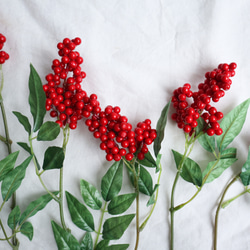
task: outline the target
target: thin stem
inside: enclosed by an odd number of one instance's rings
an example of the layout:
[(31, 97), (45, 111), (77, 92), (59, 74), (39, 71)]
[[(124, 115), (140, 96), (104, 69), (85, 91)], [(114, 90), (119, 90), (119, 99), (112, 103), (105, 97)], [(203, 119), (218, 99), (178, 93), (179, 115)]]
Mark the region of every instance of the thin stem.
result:
[[(140, 227), (140, 231), (142, 231), (145, 227), (148, 221), (152, 215), (156, 205), (158, 199), (159, 189), (159, 187), (156, 191), (155, 197), (155, 201), (151, 209), (149, 214), (145, 220), (141, 225)], [(160, 163), (160, 167), (158, 177), (157, 184), (159, 185), (162, 172), (162, 167)]]
[(139, 221), (139, 184), (138, 182), (140, 174), (140, 170), (138, 166), (138, 173), (136, 172), (135, 165), (135, 157), (131, 163), (128, 163), (124, 158), (123, 161), (127, 167), (133, 174), (134, 180), (134, 184), (136, 196), (136, 237), (135, 250), (138, 249), (139, 243), (139, 238), (141, 229)]
[(230, 182), (225, 189), (223, 193), (217, 208), (215, 217), (214, 234), (214, 250), (217, 250), (217, 243), (218, 227), (218, 220), (219, 212), (221, 208), (222, 203), (226, 194), (226, 193), (231, 185), (236, 181), (240, 174), (239, 174), (235, 176)]
[[(217, 159), (214, 164), (211, 168), (209, 172), (205, 175), (202, 181), (202, 185), (199, 187), (196, 188), (198, 189), (195, 193), (189, 200), (179, 205), (174, 208), (175, 211), (180, 209), (182, 208), (189, 203), (199, 194), (202, 189), (203, 186), (208, 178), (210, 174), (214, 169), (215, 167), (218, 163), (220, 159), (220, 157), (215, 154), (215, 155)], [(192, 150), (188, 151), (191, 152), (191, 151)]]
[(135, 250), (137, 250), (139, 245), (140, 228), (139, 221), (139, 192), (137, 192), (136, 201), (136, 239)]
[(65, 230), (68, 230), (66, 225), (64, 217), (63, 200), (63, 166), (60, 170), (59, 188), (59, 204), (60, 218), (62, 226)]
[(12, 248), (14, 249), (16, 247), (8, 240), (11, 238), (8, 237), (3, 225), (1, 219), (0, 220), (0, 225), (3, 231), (5, 237), (5, 241), (6, 239), (7, 241)]
[(189, 203), (198, 195), (201, 190), (201, 187), (197, 187), (197, 190), (193, 196), (187, 201), (175, 207), (174, 208), (175, 212), (176, 211), (180, 209)]
[(101, 230), (104, 218), (104, 215), (106, 211), (107, 203), (106, 201), (105, 201), (103, 209), (100, 210), (102, 211), (100, 220), (98, 230), (96, 233), (97, 233), (97, 235), (94, 245), (94, 250), (95, 248), (98, 243), (99, 237), (101, 234)]
[[(2, 91), (4, 80), (2, 69), (2, 64), (0, 68), (1, 74), (1, 78), (0, 95), (0, 104), (2, 115), (4, 125), (5, 135), (6, 141), (5, 142), (7, 146), (8, 152), (8, 154), (12, 154), (11, 143), (9, 132), (7, 120), (4, 104), (2, 96)], [(11, 210), (12, 210), (15, 208), (16, 204), (16, 193), (15, 191), (12, 195)], [(15, 234), (12, 239), (13, 246), (17, 246), (17, 239)], [(14, 230), (12, 230), (12, 233), (14, 233)]]
[(12, 150), (11, 149), (11, 141), (10, 139), (8, 127), (6, 114), (4, 106), (3, 99), (1, 93), (0, 94), (0, 103), (2, 115), (4, 126), (5, 133), (6, 143), (8, 151), (8, 154), (11, 154)]
[(43, 172), (43, 171), (39, 173), (39, 169), (37, 163), (34, 152), (32, 140), (32, 133), (29, 138), (30, 150), (31, 148), (31, 154), (33, 157), (32, 159), (35, 166), (36, 175), (38, 176), (39, 180), (43, 187), (50, 196), (57, 202), (59, 202), (59, 201), (58, 197), (49, 190), (46, 186), (41, 177), (41, 175)]
[(135, 161), (133, 161), (131, 165), (132, 165), (132, 170), (134, 177), (134, 184), (136, 196), (136, 239), (135, 248), (133, 249), (137, 250), (139, 245), (140, 228), (139, 217), (139, 183), (140, 169), (138, 165), (138, 173), (136, 172), (135, 165)]
[(185, 135), (186, 139), (185, 144), (185, 151), (183, 156), (179, 164), (178, 168), (174, 181), (172, 188), (171, 194), (170, 213), (170, 249), (173, 250), (174, 248), (174, 214), (176, 210), (175, 211), (174, 202), (174, 197), (175, 191), (177, 184), (185, 159), (188, 157), (192, 150), (195, 142), (196, 138), (194, 138), (194, 133), (191, 137), (189, 141), (187, 132)]
[(232, 202), (238, 198), (246, 193), (248, 193), (250, 190), (250, 189), (247, 189), (247, 187), (244, 191), (232, 198), (222, 203), (221, 208), (225, 208), (227, 206)]
[[(65, 222), (64, 216), (63, 195), (63, 168), (64, 167), (60, 168), (59, 186), (59, 207), (61, 223), (63, 228), (68, 231), (68, 229)], [(63, 146), (62, 146), (64, 154), (66, 154), (66, 148), (69, 138), (69, 128), (67, 125), (63, 130)]]
[(175, 213), (174, 206), (174, 196), (176, 185), (178, 181), (180, 175), (180, 171), (178, 170), (176, 175), (175, 178), (172, 188), (171, 195), (171, 200), (170, 215), (171, 215), (170, 220), (171, 229), (170, 234), (170, 249), (173, 250), (174, 248), (174, 211)]

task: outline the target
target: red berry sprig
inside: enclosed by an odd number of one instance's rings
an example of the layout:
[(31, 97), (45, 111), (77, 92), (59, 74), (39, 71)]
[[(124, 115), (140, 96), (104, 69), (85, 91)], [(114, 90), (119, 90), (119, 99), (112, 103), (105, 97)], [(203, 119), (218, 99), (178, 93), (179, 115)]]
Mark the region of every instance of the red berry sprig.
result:
[[(198, 85), (198, 92), (191, 92), (191, 85), (187, 83), (183, 87), (179, 87), (178, 89), (174, 90), (172, 98), (172, 102), (176, 112), (172, 114), (172, 119), (176, 121), (179, 128), (183, 129), (185, 133), (190, 133), (190, 135), (194, 132), (194, 128), (198, 125), (197, 119), (201, 116), (206, 123), (205, 132), (210, 136), (217, 135), (221, 135), (223, 132), (218, 121), (223, 118), (223, 112), (218, 112), (216, 108), (211, 105), (211, 100), (214, 102), (218, 102), (220, 98), (224, 96), (226, 91), (230, 89), (232, 82), (230, 78), (235, 75), (236, 63), (228, 64), (220, 64), (217, 68), (212, 71), (205, 74), (205, 82)], [(193, 102), (190, 106), (187, 99), (193, 97)]]
[(106, 159), (109, 161), (114, 160), (119, 162), (124, 155), (126, 160), (131, 161), (136, 155), (139, 160), (144, 159), (145, 155), (148, 151), (147, 145), (149, 145), (153, 142), (156, 137), (156, 130), (151, 129), (151, 122), (148, 118), (143, 122), (138, 123), (134, 132), (132, 129), (132, 125), (128, 121), (127, 117), (120, 114), (120, 108), (117, 106), (113, 107), (111, 106), (107, 106), (104, 111), (97, 113), (93, 114), (91, 118), (87, 119), (85, 123), (88, 127), (89, 131), (93, 132), (93, 136), (101, 141), (100, 148), (106, 152)]
[(0, 64), (4, 64), (6, 60), (10, 59), (9, 58), (9, 54), (4, 51), (2, 51), (2, 49), (4, 45), (4, 44), (6, 41), (6, 37), (0, 33)]
[[(77, 121), (81, 119), (84, 115), (84, 107), (90, 105), (90, 99), (87, 95), (85, 91), (82, 90), (81, 83), (86, 76), (85, 72), (82, 71), (80, 66), (83, 62), (83, 58), (80, 56), (79, 52), (75, 51), (76, 47), (81, 44), (81, 39), (77, 38), (70, 40), (69, 38), (65, 38), (62, 43), (58, 43), (57, 47), (60, 51), (58, 53), (62, 60), (55, 59), (52, 63), (52, 69), (55, 73), (51, 73), (46, 76), (47, 84), (44, 85), (43, 88), (46, 94), (46, 111), (52, 110), (50, 112), (51, 117), (57, 117), (57, 122), (61, 127), (69, 124), (70, 129), (75, 129), (77, 126)], [(94, 104), (98, 106), (100, 104), (96, 103)]]
[(157, 135), (155, 130), (151, 128), (151, 122), (148, 118), (143, 122), (138, 123), (134, 132), (132, 126), (128, 121), (127, 117), (120, 114), (120, 108), (109, 106), (102, 110), (96, 94), (88, 95), (81, 87), (82, 80), (87, 75), (81, 69), (80, 64), (84, 61), (78, 52), (74, 51), (75, 47), (81, 43), (80, 37), (72, 40), (65, 38), (62, 43), (58, 43), (57, 47), (59, 51), (58, 53), (62, 60), (55, 59), (52, 63), (53, 74), (51, 73), (46, 76), (47, 84), (42, 86), (46, 94), (46, 110), (50, 112), (50, 117), (57, 117), (57, 123), (62, 127), (68, 124), (71, 129), (77, 128), (77, 121), (83, 118), (87, 118), (85, 123), (88, 127), (89, 131), (93, 132), (94, 137), (101, 140), (100, 148), (106, 152), (106, 159), (109, 161), (113, 160), (118, 161), (123, 157), (130, 162), (136, 155), (139, 160), (143, 160), (148, 150), (147, 146), (153, 142)]

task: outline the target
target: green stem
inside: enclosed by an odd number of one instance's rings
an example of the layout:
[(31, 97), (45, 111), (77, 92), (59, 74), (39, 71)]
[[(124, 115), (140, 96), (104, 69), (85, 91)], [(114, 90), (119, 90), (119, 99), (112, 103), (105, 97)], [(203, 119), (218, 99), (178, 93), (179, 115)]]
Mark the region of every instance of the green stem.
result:
[(249, 193), (250, 189), (246, 188), (244, 191), (232, 198), (222, 203), (221, 208), (225, 208), (227, 206), (232, 202), (241, 196), (247, 193)]
[(220, 209), (227, 191), (228, 191), (229, 187), (236, 181), (240, 174), (239, 174), (235, 176), (230, 182), (225, 189), (223, 193), (217, 208), (215, 217), (214, 232), (214, 250), (217, 250), (217, 243), (218, 227), (218, 218)]
[(174, 197), (175, 191), (180, 174), (182, 170), (183, 164), (186, 158), (188, 157), (192, 150), (195, 142), (196, 138), (193, 137), (194, 133), (191, 137), (189, 141), (188, 138), (188, 134), (185, 134), (186, 138), (185, 145), (185, 151), (183, 156), (179, 164), (178, 168), (174, 181), (172, 188), (171, 194), (170, 213), (170, 249), (173, 250), (174, 248), (174, 214), (176, 210), (175, 211), (174, 202)]
[(43, 172), (43, 171), (39, 173), (39, 169), (37, 163), (34, 152), (32, 140), (32, 133), (29, 138), (29, 142), (31, 151), (31, 155), (34, 157), (32, 159), (35, 166), (36, 175), (37, 175), (41, 184), (47, 193), (50, 194), (50, 195), (56, 202), (60, 202), (59, 201), (58, 197), (49, 190), (46, 186), (41, 177), (41, 175)]
[[(139, 182), (140, 170), (138, 167), (138, 173), (136, 172), (135, 165), (135, 159), (130, 163), (128, 163), (124, 158), (123, 161), (127, 167), (133, 174), (134, 180), (134, 184), (136, 196), (136, 237), (135, 250), (138, 249), (139, 243), (139, 238), (141, 229), (139, 221)], [(144, 222), (142, 225), (142, 229), (144, 226)], [(146, 219), (147, 220), (150, 218)]]
[(139, 182), (140, 170), (138, 166), (138, 174), (136, 171), (135, 167), (135, 163), (134, 161), (132, 165), (133, 167), (134, 183), (135, 190), (136, 196), (136, 241), (134, 250), (137, 250), (139, 245), (140, 230), (139, 215)]
[(94, 249), (95, 249), (98, 243), (99, 237), (101, 234), (101, 230), (104, 218), (104, 215), (106, 211), (107, 203), (106, 201), (105, 201), (103, 209), (100, 210), (102, 211), (100, 220), (98, 230), (96, 233), (97, 233), (97, 235), (94, 245)]
[(171, 215), (170, 220), (171, 229), (170, 234), (170, 249), (173, 250), (174, 248), (174, 211), (175, 213), (174, 206), (174, 196), (176, 185), (178, 181), (180, 175), (180, 171), (177, 171), (177, 174), (176, 174), (174, 182), (172, 187), (171, 196), (171, 200), (170, 215)]
[[(199, 193), (202, 189), (203, 186), (211, 173), (214, 169), (218, 163), (220, 159), (220, 155), (218, 156), (214, 151), (213, 155), (214, 154), (217, 160), (216, 161), (213, 166), (212, 166), (210, 170), (204, 177), (202, 181), (202, 185), (199, 187), (196, 188), (198, 189), (195, 193), (189, 200), (179, 205), (174, 208), (175, 211), (180, 209), (192, 201)], [(191, 148), (190, 151), (191, 153)]]
[[(6, 141), (5, 142), (7, 146), (8, 152), (8, 154), (11, 154), (12, 152), (11, 145), (11, 141), (10, 139), (8, 126), (6, 114), (3, 100), (2, 95), (2, 91), (4, 79), (2, 69), (2, 64), (0, 68), (1, 74), (1, 78), (0, 95), (0, 104), (2, 115), (4, 125), (5, 135)], [(15, 191), (12, 195), (12, 197), (11, 210), (13, 210), (15, 208), (16, 204), (16, 193)], [(18, 242), (18, 241), (15, 234), (12, 239), (13, 246), (17, 246)], [(12, 230), (12, 233), (14, 233), (14, 230)]]
[[(65, 222), (64, 215), (63, 194), (63, 168), (64, 167), (60, 168), (59, 189), (59, 207), (61, 223), (63, 228), (68, 231), (68, 229)], [(62, 146), (64, 154), (66, 154), (66, 148), (69, 138), (69, 131), (70, 131), (68, 126), (66, 126), (63, 130), (63, 146)]]
[(202, 188), (203, 187), (197, 187), (198, 189), (194, 195), (187, 201), (175, 207), (174, 208), (175, 212), (176, 211), (182, 208), (189, 203), (198, 195)]
[(3, 225), (1, 219), (0, 220), (0, 226), (2, 229), (5, 237), (5, 241), (6, 239), (8, 243), (13, 249), (15, 249), (15, 245), (14, 245), (10, 242), (10, 238), (8, 237)]
[(60, 218), (62, 226), (65, 230), (69, 230), (68, 229), (65, 222), (64, 215), (64, 211), (63, 207), (64, 209), (63, 202), (63, 166), (60, 170), (59, 188), (59, 204)]
[[(145, 220), (141, 225), (140, 228), (140, 232), (144, 229), (148, 221), (152, 215), (156, 205), (158, 199), (159, 189), (159, 188), (156, 190), (155, 201), (151, 209), (149, 214)], [(162, 172), (162, 167), (160, 163), (160, 167), (158, 177), (157, 184), (159, 185)]]

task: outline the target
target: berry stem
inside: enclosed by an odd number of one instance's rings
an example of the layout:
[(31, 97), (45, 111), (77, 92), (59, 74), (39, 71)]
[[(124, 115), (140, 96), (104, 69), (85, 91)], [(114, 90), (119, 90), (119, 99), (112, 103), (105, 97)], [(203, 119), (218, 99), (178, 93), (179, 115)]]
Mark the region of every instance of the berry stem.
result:
[(18, 249), (18, 246), (13, 245), (10, 241), (10, 237), (8, 237), (3, 225), (1, 219), (0, 220), (0, 227), (2, 228), (4, 236), (5, 236), (5, 239), (0, 239), (3, 240), (7, 240), (8, 243), (13, 249), (14, 250)]
[[(60, 168), (59, 189), (59, 205), (60, 215), (61, 223), (63, 228), (68, 231), (68, 229), (65, 222), (64, 216), (63, 195), (63, 168), (64, 167)], [(69, 138), (69, 130), (70, 132), (69, 126), (66, 126), (63, 130), (63, 146), (62, 146), (64, 154), (66, 154), (66, 148)]]
[(137, 250), (139, 245), (140, 228), (139, 215), (139, 183), (140, 169), (138, 164), (138, 173), (136, 172), (135, 165), (135, 159), (133, 159), (132, 164), (132, 170), (134, 177), (134, 184), (136, 196), (136, 241), (134, 250)]
[(101, 233), (102, 223), (103, 225), (104, 215), (106, 211), (107, 204), (106, 200), (103, 207), (101, 210), (102, 214), (101, 212), (101, 216), (99, 224), (98, 231), (96, 232), (97, 234), (96, 239), (94, 245), (94, 249), (95, 249), (98, 243), (99, 237)]
[[(8, 151), (8, 154), (10, 154), (12, 153), (10, 136), (9, 137), (9, 132), (7, 120), (4, 104), (2, 95), (1, 91), (2, 92), (4, 81), (3, 73), (2, 69), (2, 65), (0, 65), (1, 76), (0, 93), (0, 104), (3, 121), (4, 125), (5, 135), (5, 143), (7, 147)], [(12, 197), (11, 210), (13, 210), (15, 208), (16, 204), (16, 193), (15, 191), (12, 195)], [(15, 234), (14, 235), (12, 239), (13, 246), (17, 246), (18, 242), (17, 244), (18, 241)], [(14, 233), (14, 230), (12, 230), (12, 233)]]
[(239, 194), (232, 198), (222, 203), (221, 207), (224, 208), (230, 204), (232, 202), (238, 198), (246, 193), (249, 193), (250, 189), (246, 188), (245, 189), (245, 190)]
[(218, 227), (218, 220), (219, 212), (222, 206), (223, 201), (226, 194), (226, 193), (230, 187), (238, 178), (240, 174), (239, 174), (235, 176), (229, 183), (225, 189), (222, 195), (216, 211), (215, 219), (214, 230), (214, 240), (213, 247), (214, 245), (214, 250), (217, 250), (217, 243)]
[[(156, 191), (155, 197), (155, 201), (154, 204), (153, 204), (149, 214), (145, 220), (141, 225), (140, 227), (140, 231), (142, 231), (145, 227), (148, 221), (152, 215), (156, 205), (158, 199), (159, 189), (159, 187)], [(162, 172), (162, 167), (160, 163), (159, 166), (159, 171), (157, 183), (159, 185)]]
[(47, 193), (50, 194), (50, 195), (56, 202), (60, 202), (59, 201), (58, 197), (51, 192), (46, 186), (41, 177), (41, 176), (44, 171), (39, 172), (39, 168), (37, 164), (36, 158), (34, 152), (32, 140), (32, 133), (29, 138), (29, 142), (31, 151), (31, 155), (34, 157), (32, 159), (35, 166), (36, 175), (37, 175), (41, 184)]
[(170, 249), (173, 250), (174, 248), (174, 214), (176, 210), (174, 204), (174, 197), (175, 191), (180, 174), (182, 170), (182, 168), (186, 158), (188, 157), (191, 152), (193, 148), (194, 143), (196, 139), (196, 138), (193, 137), (193, 134), (189, 141), (188, 139), (188, 135), (186, 132), (185, 135), (186, 139), (185, 144), (185, 149), (184, 154), (179, 164), (172, 188), (171, 195), (170, 220), (170, 229), (171, 227), (170, 234)]

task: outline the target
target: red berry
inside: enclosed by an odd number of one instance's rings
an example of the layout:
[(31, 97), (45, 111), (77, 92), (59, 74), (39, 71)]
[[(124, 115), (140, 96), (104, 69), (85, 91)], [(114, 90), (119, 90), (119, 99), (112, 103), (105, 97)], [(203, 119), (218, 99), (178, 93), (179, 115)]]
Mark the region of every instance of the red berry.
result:
[(223, 118), (223, 113), (221, 112), (216, 112), (215, 115), (218, 121), (219, 120)]
[(134, 157), (133, 154), (129, 153), (125, 155), (125, 159), (128, 161), (131, 161), (133, 158)]
[(77, 125), (77, 123), (71, 122), (69, 124), (70, 129), (76, 129)]
[(206, 132), (209, 136), (213, 136), (215, 134), (215, 130), (211, 128), (209, 128)]
[(219, 136), (220, 135), (224, 132), (223, 131), (220, 127), (219, 129), (215, 130), (215, 134)]
[(111, 154), (107, 154), (106, 157), (107, 162), (108, 161), (112, 161), (113, 159), (113, 155)]
[(189, 133), (192, 129), (193, 128), (189, 125), (185, 125), (183, 129), (185, 133)]

